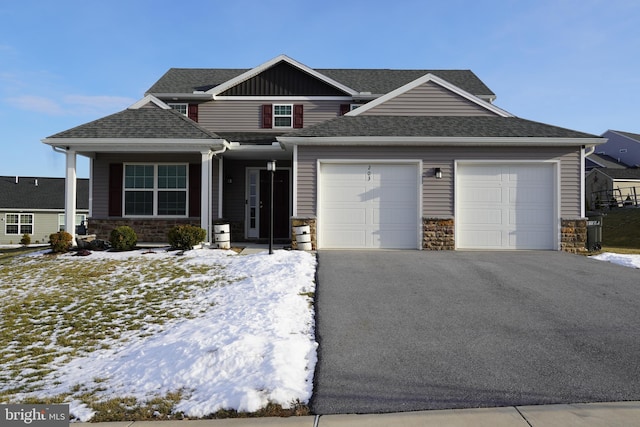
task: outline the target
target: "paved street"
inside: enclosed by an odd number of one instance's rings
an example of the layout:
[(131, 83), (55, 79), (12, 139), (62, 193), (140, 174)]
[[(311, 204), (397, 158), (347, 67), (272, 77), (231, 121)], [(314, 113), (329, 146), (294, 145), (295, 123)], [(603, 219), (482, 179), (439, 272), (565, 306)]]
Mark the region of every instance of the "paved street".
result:
[(312, 408), (315, 414), (369, 413), (440, 409), (606, 401), (640, 400), (640, 271), (578, 256), (555, 252), (437, 252), (415, 251), (320, 251), (317, 293), (317, 336), (320, 346)]

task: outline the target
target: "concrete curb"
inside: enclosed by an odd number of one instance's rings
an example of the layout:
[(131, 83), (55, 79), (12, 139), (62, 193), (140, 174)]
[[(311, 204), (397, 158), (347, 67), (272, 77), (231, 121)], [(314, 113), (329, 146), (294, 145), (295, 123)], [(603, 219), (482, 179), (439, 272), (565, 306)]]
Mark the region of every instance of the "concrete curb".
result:
[[(260, 426), (273, 427), (277, 426), (292, 427), (430, 427), (463, 427), (467, 426), (482, 427), (566, 427), (574, 426), (587, 427), (640, 427), (640, 401), (591, 403), (468, 409), (442, 410), (381, 414), (347, 415), (329, 415), (283, 418), (257, 418), (214, 420), (122, 422), (99, 423), (100, 427), (254, 427)], [(78, 422), (78, 427), (86, 424)]]

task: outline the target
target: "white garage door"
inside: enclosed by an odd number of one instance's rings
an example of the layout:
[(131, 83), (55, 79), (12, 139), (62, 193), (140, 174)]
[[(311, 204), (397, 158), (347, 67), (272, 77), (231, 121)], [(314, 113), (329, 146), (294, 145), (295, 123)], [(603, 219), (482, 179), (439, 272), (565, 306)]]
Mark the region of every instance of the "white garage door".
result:
[(458, 249), (555, 249), (556, 236), (555, 191), (555, 168), (553, 164), (545, 163), (533, 164), (458, 164), (456, 184), (456, 240)]
[(321, 163), (320, 194), (319, 243), (321, 248), (406, 248), (417, 249), (419, 240), (418, 235), (418, 164), (404, 164), (359, 163), (355, 164), (333, 163)]

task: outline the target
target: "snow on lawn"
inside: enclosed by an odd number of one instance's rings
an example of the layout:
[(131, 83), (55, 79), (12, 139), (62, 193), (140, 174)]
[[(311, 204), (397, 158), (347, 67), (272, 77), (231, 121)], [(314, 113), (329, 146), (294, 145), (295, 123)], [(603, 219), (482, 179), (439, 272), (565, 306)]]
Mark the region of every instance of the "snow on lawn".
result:
[[(27, 394), (41, 398), (70, 392), (78, 384), (89, 390), (100, 389), (96, 396), (105, 399), (128, 396), (146, 400), (183, 389), (183, 399), (174, 410), (190, 417), (202, 417), (222, 409), (235, 409), (239, 411), (256, 411), (271, 402), (287, 408), (297, 400), (306, 404), (311, 397), (314, 368), (317, 361), (313, 309), (308, 293), (315, 292), (315, 257), (307, 252), (277, 250), (271, 255), (265, 252), (251, 255), (236, 255), (230, 251), (202, 249), (185, 252), (186, 264), (224, 265), (224, 275), (231, 283), (208, 288), (185, 300), (184, 304), (208, 307), (206, 311), (194, 310), (197, 316), (169, 323), (159, 332), (147, 337), (130, 339), (73, 359), (49, 375), (40, 391)], [(126, 259), (145, 256), (139, 252), (95, 252), (87, 258), (77, 257), (78, 263), (91, 258)], [(70, 403), (70, 411), (82, 421), (88, 421), (95, 413), (78, 400)], [(156, 251), (155, 256), (176, 256), (170, 253)]]
[(633, 255), (610, 253), (606, 252), (601, 254), (589, 257), (590, 258), (603, 261), (607, 261), (613, 263), (628, 267), (636, 268), (640, 268), (640, 255)]

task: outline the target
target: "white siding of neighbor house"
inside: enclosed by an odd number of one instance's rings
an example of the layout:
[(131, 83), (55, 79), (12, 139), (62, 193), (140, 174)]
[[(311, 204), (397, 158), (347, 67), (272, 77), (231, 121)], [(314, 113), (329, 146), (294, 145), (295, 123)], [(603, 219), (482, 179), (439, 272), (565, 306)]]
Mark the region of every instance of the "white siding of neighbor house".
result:
[[(393, 159), (419, 159), (423, 161), (422, 207), (423, 217), (445, 218), (454, 216), (454, 160), (560, 160), (560, 209), (562, 218), (579, 218), (581, 213), (580, 208), (580, 148), (562, 147), (553, 148), (533, 147), (514, 148), (504, 147), (489, 148), (475, 147), (415, 147), (338, 147), (320, 146), (316, 147), (302, 146), (298, 148), (297, 199), (297, 216), (317, 216), (317, 161), (335, 159), (360, 161), (364, 159), (382, 162)], [(441, 168), (444, 177), (438, 180), (433, 177), (433, 170), (437, 167)]]
[(418, 115), (425, 116), (496, 116), (494, 113), (477, 104), (472, 102), (453, 92), (435, 83), (429, 81), (383, 103), (363, 113), (367, 115), (392, 115), (403, 116), (407, 115), (414, 116)]
[[(179, 153), (165, 153), (161, 154), (149, 153), (115, 154), (100, 154), (99, 152), (94, 160), (93, 167), (93, 206), (92, 215), (96, 218), (108, 218), (109, 165), (113, 163), (186, 163), (201, 164), (201, 154)], [(218, 162), (215, 158), (212, 163), (213, 167), (213, 185), (211, 201), (213, 210), (212, 215), (214, 219), (218, 217)], [(190, 212), (190, 216), (196, 217), (200, 217), (200, 212), (194, 213)]]
[(336, 117), (340, 114), (340, 105), (350, 103), (346, 101), (321, 101), (306, 101), (294, 100), (290, 101), (250, 100), (235, 99), (233, 100), (217, 100), (204, 103), (199, 105), (198, 118), (198, 123), (206, 128), (216, 132), (238, 131), (243, 132), (270, 131), (282, 133), (282, 128), (269, 129), (261, 129), (262, 119), (262, 104), (303, 104), (303, 116), (304, 128)]

